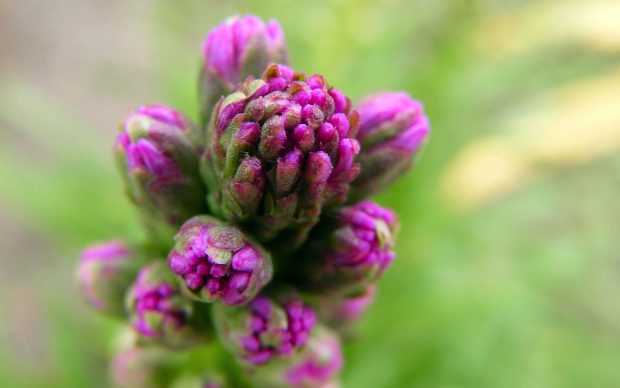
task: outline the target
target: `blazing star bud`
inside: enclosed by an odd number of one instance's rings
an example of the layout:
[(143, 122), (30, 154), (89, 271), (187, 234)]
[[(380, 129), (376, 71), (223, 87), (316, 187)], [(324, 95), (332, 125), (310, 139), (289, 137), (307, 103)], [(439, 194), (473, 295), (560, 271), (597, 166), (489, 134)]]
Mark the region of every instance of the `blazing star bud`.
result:
[(215, 107), (208, 134), (210, 141), (202, 160), (201, 171), (209, 189), (208, 200), (212, 212), (229, 221), (242, 224), (261, 241), (268, 242), (271, 249), (291, 250), (304, 241), (310, 228), (317, 222), (323, 208), (341, 204), (346, 200), (350, 182), (359, 175), (359, 164), (353, 162), (359, 150), (359, 144), (355, 137), (357, 129), (357, 113), (349, 113), (349, 101), (339, 90), (329, 87), (320, 75), (306, 76), (282, 65), (271, 64), (261, 79), (248, 78), (234, 93), (219, 101)]
[(257, 244), (253, 242), (235, 227), (208, 216), (196, 216), (187, 221), (180, 229), (175, 238), (176, 244), (168, 257), (168, 264), (170, 268), (178, 277), (187, 293), (196, 299), (205, 302), (212, 302), (219, 300), (228, 305), (238, 305), (248, 303), (271, 279), (273, 270), (270, 256)]
[(386, 92), (371, 96), (359, 103), (356, 108), (360, 116), (360, 126), (357, 138), (363, 147), (358, 159), (361, 165), (361, 174), (352, 184), (352, 193), (351, 198), (355, 200), (369, 196), (385, 189), (409, 169), (413, 165), (415, 158), (428, 136), (429, 132), (429, 121), (423, 112), (422, 104), (403, 92)]
[(155, 347), (133, 346), (118, 353), (113, 359), (110, 366), (111, 379), (116, 387), (136, 387), (141, 388), (160, 387), (164, 387), (168, 386), (170, 372), (168, 362), (170, 355), (161, 349)]
[(368, 288), (361, 293), (352, 296), (344, 297), (335, 297), (331, 295), (324, 296), (319, 300), (317, 309), (318, 313), (322, 320), (332, 326), (340, 329), (344, 329), (349, 325), (359, 320), (374, 300), (376, 292), (376, 288), (375, 284), (371, 284)]
[(340, 341), (337, 335), (324, 327), (317, 326), (314, 330), (305, 347), (297, 356), (287, 359), (275, 360), (267, 365), (257, 367), (252, 370), (252, 380), (258, 383), (257, 386), (266, 386), (274, 388), (325, 388), (338, 386), (336, 378), (343, 365), (343, 359)]
[(121, 241), (111, 241), (106, 243), (87, 247), (81, 254), (77, 274), (79, 285), (86, 299), (93, 308), (100, 311), (121, 316), (125, 314), (124, 296), (144, 261), (129, 247)]
[(316, 316), (313, 309), (296, 296), (288, 296), (277, 299), (271, 299), (260, 294), (246, 306), (242, 308), (235, 308), (222, 305), (214, 306), (213, 319), (218, 335), (228, 349), (246, 363), (252, 365), (262, 365), (275, 358), (292, 357), (305, 345), (316, 323)]
[(242, 17), (238, 16), (233, 16), (211, 31), (204, 42), (203, 51), (204, 63), (201, 75), (201, 116), (203, 120), (203, 125), (207, 123), (214, 105), (221, 96), (231, 94), (238, 85), (249, 76), (259, 77), (271, 62), (287, 64), (287, 50), (283, 32), (278, 22), (270, 19), (266, 24), (256, 16), (247, 15)]
[(150, 105), (136, 110), (128, 116), (116, 140), (116, 157), (125, 180), (127, 191), (131, 199), (140, 210), (146, 224), (159, 240), (166, 241), (171, 238), (177, 228), (188, 218), (206, 210), (205, 189), (199, 174), (199, 150), (195, 145), (197, 141), (197, 131), (186, 118), (173, 109), (158, 105)]
[(309, 340), (305, 350), (301, 355), (300, 360), (288, 369), (284, 374), (285, 379), (288, 385), (295, 388), (316, 388), (333, 386), (335, 377), (342, 368), (343, 364), (342, 350), (338, 336), (325, 328), (317, 328)]
[(311, 236), (307, 245), (299, 250), (301, 262), (296, 267), (298, 280), (312, 291), (330, 293), (334, 292), (347, 296), (362, 292), (383, 273), (396, 256), (392, 249), (398, 225), (396, 214), (390, 210), (369, 201), (362, 201), (352, 206), (339, 208), (334, 214), (323, 223), (317, 226), (316, 235)]
[(143, 268), (128, 293), (126, 302), (130, 315), (130, 322), (136, 333), (146, 340), (150, 340), (174, 347), (182, 347), (197, 344), (201, 338), (203, 333), (199, 333), (198, 323), (203, 317), (199, 316), (205, 312), (196, 310), (190, 300), (186, 299), (179, 289), (173, 274), (169, 271), (164, 261), (156, 261)]

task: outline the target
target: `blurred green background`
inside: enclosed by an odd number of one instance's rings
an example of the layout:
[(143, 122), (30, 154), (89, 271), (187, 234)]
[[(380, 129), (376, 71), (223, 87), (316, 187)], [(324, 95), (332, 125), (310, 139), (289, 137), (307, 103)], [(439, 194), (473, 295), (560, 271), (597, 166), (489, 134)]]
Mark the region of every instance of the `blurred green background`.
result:
[(354, 99), (379, 90), (405, 90), (424, 102), (432, 123), (432, 138), (417, 167), (377, 201), (398, 210), (402, 223), (397, 260), (380, 282), (378, 300), (361, 324), (357, 341), (347, 344), (343, 387), (612, 387), (620, 385), (620, 237), (620, 77), (620, 0), (334, 0), (258, 1), (186, 0), (164, 1), (0, 0), (0, 377), (0, 386), (106, 387), (106, 365), (119, 324), (90, 310), (78, 295), (73, 278), (77, 252), (87, 243), (122, 235), (139, 236), (139, 228), (121, 189), (110, 154), (117, 124), (131, 107), (152, 102), (173, 105), (196, 117), (196, 80), (202, 39), (210, 29), (230, 14), (248, 12), (279, 19), (285, 30), (294, 67), (307, 73), (319, 72)]

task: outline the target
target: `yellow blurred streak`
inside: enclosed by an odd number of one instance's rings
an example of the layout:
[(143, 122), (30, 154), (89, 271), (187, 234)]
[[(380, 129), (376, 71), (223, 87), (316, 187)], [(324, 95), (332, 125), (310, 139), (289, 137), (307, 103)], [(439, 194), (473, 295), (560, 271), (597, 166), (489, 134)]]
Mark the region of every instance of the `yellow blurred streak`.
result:
[(593, 50), (608, 52), (615, 52), (620, 50), (620, 0), (572, 0), (562, 1), (534, 1), (530, 6), (491, 16), (487, 20), (482, 22), (480, 27), (476, 34), (476, 41), (483, 52), (492, 57), (499, 57), (519, 55), (538, 50), (554, 45), (572, 43), (581, 44)]
[(443, 176), (442, 191), (450, 201), (461, 207), (468, 208), (477, 207), (517, 189), (533, 179), (555, 169), (568, 167), (595, 159), (620, 148), (620, 106), (618, 100), (620, 93), (620, 67), (615, 72), (594, 78), (578, 81), (550, 92), (540, 98), (540, 103), (534, 111), (510, 120), (500, 127), (508, 129), (504, 135), (491, 136), (474, 141), (465, 147), (448, 166)]

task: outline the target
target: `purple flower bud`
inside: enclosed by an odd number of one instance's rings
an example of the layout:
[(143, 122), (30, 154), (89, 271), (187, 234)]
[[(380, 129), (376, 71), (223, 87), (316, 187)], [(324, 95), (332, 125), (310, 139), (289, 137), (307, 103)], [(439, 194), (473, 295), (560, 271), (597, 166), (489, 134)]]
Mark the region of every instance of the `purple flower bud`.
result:
[(375, 284), (371, 284), (366, 290), (359, 294), (345, 297), (335, 297), (332, 295), (326, 295), (319, 300), (317, 309), (322, 320), (334, 327), (344, 329), (346, 326), (359, 320), (363, 315), (374, 300), (376, 292), (376, 288)]
[(302, 354), (299, 362), (289, 368), (284, 375), (289, 387), (302, 388), (328, 387), (334, 378), (342, 368), (343, 364), (343, 360), (340, 342), (338, 336), (324, 328), (315, 331), (309, 341), (306, 349)]
[(204, 66), (201, 75), (201, 105), (203, 124), (208, 123), (208, 117), (211, 113), (213, 106), (221, 96), (231, 94), (240, 82), (249, 76), (259, 77), (263, 72), (269, 63), (275, 62), (280, 63), (287, 63), (287, 50), (283, 31), (277, 21), (271, 20), (265, 24), (261, 19), (252, 15), (233, 16), (211, 31), (204, 42), (203, 51)]
[(163, 261), (156, 261), (144, 267), (139, 273), (132, 287), (128, 293), (126, 301), (130, 315), (130, 324), (143, 339), (156, 341), (174, 347), (182, 347), (199, 343), (200, 335), (194, 326), (197, 320), (199, 312), (194, 309), (190, 300), (186, 299), (178, 288), (176, 280)]
[(170, 268), (178, 277), (189, 295), (201, 301), (208, 302), (219, 300), (228, 305), (238, 305), (248, 303), (272, 278), (272, 264), (270, 256), (257, 244), (248, 239), (239, 229), (208, 216), (196, 216), (186, 222), (180, 229), (175, 238), (176, 244), (168, 257), (168, 264)]
[(366, 197), (385, 189), (410, 168), (428, 136), (429, 132), (429, 121), (423, 110), (422, 104), (403, 92), (386, 92), (371, 96), (360, 102), (356, 108), (360, 116), (359, 131), (357, 138), (360, 142), (363, 150), (360, 154), (358, 159), (361, 164), (361, 173), (352, 185), (352, 199), (358, 199)]
[(390, 210), (369, 201), (362, 201), (354, 205), (337, 209), (331, 218), (317, 226), (315, 234), (308, 240), (308, 244), (300, 249), (301, 262), (295, 266), (299, 280), (312, 290), (320, 292), (335, 292), (348, 296), (362, 292), (383, 273), (395, 257), (393, 246), (398, 224), (396, 214)]
[(150, 105), (137, 109), (128, 116), (117, 138), (116, 145), (116, 156), (125, 181), (128, 194), (139, 209), (148, 228), (162, 240), (171, 237), (176, 229), (192, 215), (206, 211), (205, 190), (199, 174), (199, 150), (196, 146), (196, 129), (178, 112), (162, 105)]
[(81, 254), (77, 272), (79, 285), (86, 299), (93, 308), (103, 312), (119, 315), (125, 315), (124, 296), (136, 275), (143, 261), (132, 249), (120, 241), (111, 241), (107, 243), (89, 246)]
[(112, 360), (110, 367), (110, 373), (114, 386), (123, 387), (142, 387), (146, 388), (155, 387), (165, 387), (169, 381), (168, 375), (170, 371), (169, 370), (168, 360), (171, 356), (161, 349), (154, 347), (133, 346), (118, 353)]
[(209, 189), (208, 201), (213, 213), (229, 221), (242, 224), (261, 241), (269, 243), (269, 248), (291, 250), (303, 242), (309, 229), (317, 222), (323, 208), (337, 206), (346, 200), (350, 182), (359, 174), (359, 165), (353, 161), (361, 149), (355, 137), (357, 129), (357, 116), (355, 112), (349, 114), (349, 101), (340, 91), (329, 87), (321, 76), (315, 75), (308, 77), (285, 66), (273, 64), (268, 67), (262, 79), (249, 79), (232, 94), (218, 102), (214, 110), (214, 117), (208, 130), (209, 144), (202, 160), (202, 173)]
[(294, 357), (278, 360), (252, 369), (252, 380), (259, 386), (266, 386), (276, 388), (280, 387), (305, 388), (325, 388), (338, 386), (337, 381), (337, 376), (343, 365), (343, 359), (340, 341), (337, 335), (324, 327), (319, 326), (314, 329), (305, 348)]
[(287, 296), (274, 300), (260, 294), (246, 306), (242, 308), (234, 308), (216, 304), (214, 311), (214, 322), (220, 338), (228, 349), (246, 363), (253, 365), (265, 364), (273, 358), (292, 357), (305, 345), (316, 323), (316, 316), (313, 309), (296, 296)]

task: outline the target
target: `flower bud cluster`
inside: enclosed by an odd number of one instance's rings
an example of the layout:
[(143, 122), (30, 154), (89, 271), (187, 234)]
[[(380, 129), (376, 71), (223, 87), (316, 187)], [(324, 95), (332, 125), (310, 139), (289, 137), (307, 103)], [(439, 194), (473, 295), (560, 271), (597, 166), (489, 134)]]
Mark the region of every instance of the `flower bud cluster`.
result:
[[(395, 259), (394, 245), (399, 222), (395, 213), (366, 199), (388, 186), (411, 167), (428, 134), (429, 125), (420, 103), (403, 93), (378, 93), (353, 106), (348, 97), (318, 74), (308, 75), (288, 68), (284, 33), (276, 21), (265, 22), (252, 15), (231, 18), (210, 32), (204, 43), (200, 83), (200, 126), (178, 111), (162, 105), (147, 105), (127, 114), (116, 140), (115, 155), (128, 194), (147, 231), (145, 241), (138, 245), (117, 240), (84, 249), (77, 272), (80, 288), (92, 308), (124, 318), (132, 334), (129, 345), (115, 358), (111, 371), (118, 385), (163, 386), (179, 381), (195, 381), (204, 386), (336, 387), (343, 364), (341, 339), (371, 304), (376, 292), (376, 282)], [(205, 369), (197, 373), (196, 365), (215, 358), (204, 355), (217, 340), (238, 365), (226, 365), (227, 358), (203, 365)], [(188, 349), (181, 362), (174, 358), (179, 348)]]
[(215, 106), (208, 134), (211, 140), (204, 154), (202, 169), (208, 189), (209, 206), (211, 211), (220, 217), (243, 225), (250, 230), (262, 241), (270, 241), (284, 233), (285, 239), (276, 240), (275, 245), (290, 244), (294, 248), (305, 240), (307, 233), (319, 220), (323, 207), (339, 205), (346, 200), (350, 182), (359, 175), (359, 164), (353, 161), (360, 150), (359, 142), (354, 138), (357, 131), (357, 114), (349, 112), (349, 100), (337, 89), (329, 87), (321, 75), (307, 77), (283, 65), (272, 64), (268, 67), (261, 79), (248, 78), (234, 93), (223, 99)]

